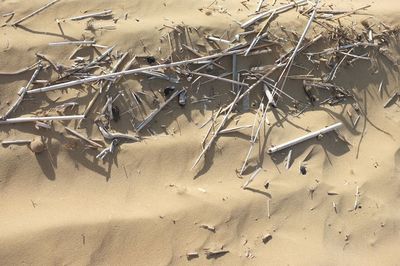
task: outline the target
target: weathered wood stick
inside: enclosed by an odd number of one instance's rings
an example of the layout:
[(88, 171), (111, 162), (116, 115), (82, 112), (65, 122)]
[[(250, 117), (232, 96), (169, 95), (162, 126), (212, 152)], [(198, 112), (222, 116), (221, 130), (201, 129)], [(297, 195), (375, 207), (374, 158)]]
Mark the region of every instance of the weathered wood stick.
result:
[(261, 8), (264, 1), (265, 0), (259, 0), (258, 7), (257, 5), (256, 12), (259, 12)]
[(131, 141), (140, 141), (140, 138), (136, 136), (132, 135), (125, 134), (116, 132), (110, 132), (100, 125), (98, 125), (98, 127), (101, 133), (105, 139), (110, 140), (119, 139)]
[(357, 185), (356, 189), (355, 200), (353, 209), (356, 210), (358, 208), (359, 204), (359, 198), (360, 194), (359, 191), (359, 187)]
[(57, 46), (74, 45), (91, 45), (96, 43), (96, 41), (82, 40), (84, 41), (73, 41), (57, 42), (52, 42), (47, 45), (51, 46)]
[(362, 7), (361, 7), (349, 12), (345, 13), (344, 14), (337, 17), (333, 17), (330, 19), (335, 19), (337, 20), (347, 16), (353, 15), (354, 14), (358, 11), (369, 8), (370, 7), (372, 6), (370, 5), (366, 5)]
[(244, 125), (246, 126), (241, 126), (230, 128), (225, 129), (220, 131), (219, 134), (226, 134), (235, 132), (245, 129), (250, 128), (253, 126), (251, 125)]
[(242, 86), (250, 87), (249, 86), (247, 83), (239, 82), (241, 81), (236, 81), (229, 79), (224, 78), (217, 76), (207, 74), (203, 73), (195, 72), (189, 72), (189, 73), (194, 75), (206, 77), (211, 78), (214, 80), (217, 80), (226, 82)]
[(252, 182), (262, 169), (261, 167), (257, 169), (250, 177), (245, 183), (242, 188), (245, 189), (246, 189), (251, 182)]
[(0, 118), (5, 119), (9, 117), (19, 106), (22, 102), (24, 98), (29, 87), (36, 78), (42, 68), (42, 65), (39, 61), (38, 64), (37, 68), (26, 86), (22, 88), (18, 94), (19, 96), (16, 101), (10, 108), (6, 113), (5, 115)]
[(232, 112), (233, 108), (238, 101), (240, 97), (240, 91), (238, 91), (236, 96), (234, 100), (230, 105), (230, 107), (227, 112), (220, 125), (213, 136), (212, 137), (199, 156), (196, 160), (191, 169), (193, 170), (193, 169), (198, 163), (202, 157), (203, 157), (217, 137), (219, 132), (221, 131), (229, 117), (230, 113)]
[(0, 75), (16, 75), (21, 74), (27, 71), (29, 71), (36, 66), (37, 66), (38, 62), (36, 62), (30, 66), (26, 67), (16, 71), (8, 72), (0, 72)]
[(394, 96), (392, 96), (385, 102), (384, 107), (385, 108), (386, 108), (398, 97), (399, 93), (397, 92), (396, 92), (392, 95)]
[(278, 7), (278, 8), (264, 12), (241, 24), (241, 27), (244, 28), (248, 27), (253, 24), (257, 22), (257, 21), (269, 16), (270, 15), (274, 12), (277, 14), (284, 12), (298, 6), (302, 6), (307, 4), (307, 0), (301, 0), (297, 1), (293, 1), (292, 3)]
[(207, 36), (206, 39), (216, 42), (218, 42), (229, 45), (232, 43), (228, 40), (222, 39), (217, 37), (211, 36)]
[(292, 150), (293, 149), (289, 150), (289, 152), (286, 160), (286, 164), (285, 166), (287, 170), (290, 168), (291, 164)]
[(139, 73), (143, 71), (150, 70), (160, 69), (165, 68), (171, 68), (177, 66), (188, 64), (195, 62), (216, 58), (229, 55), (243, 53), (244, 49), (234, 50), (226, 52), (216, 54), (203, 57), (166, 64), (162, 64), (153, 66), (148, 66), (140, 68), (123, 71), (97, 76), (90, 77), (78, 80), (71, 81), (53, 85), (32, 90), (27, 93), (29, 94), (41, 93), (59, 89), (67, 88), (100, 80), (114, 78), (121, 76)]
[(74, 120), (78, 120), (83, 118), (85, 116), (81, 115), (70, 115), (66, 116), (59, 116), (39, 117), (25, 117), (13, 118), (9, 118), (4, 120), (0, 120), (0, 125), (10, 124), (23, 123), (41, 121), (59, 121)]
[(31, 140), (4, 140), (6, 141), (2, 141), (1, 143), (3, 146), (14, 145), (22, 145), (29, 144), (33, 141)]
[(111, 15), (112, 14), (112, 10), (105, 10), (105, 11), (94, 13), (84, 15), (80, 16), (78, 16), (70, 18), (69, 19), (74, 21), (79, 20), (80, 20), (93, 17), (106, 17)]
[(168, 104), (177, 96), (186, 89), (182, 89), (178, 91), (177, 91), (171, 95), (169, 99), (164, 102), (159, 108), (154, 111), (143, 120), (136, 128), (137, 132), (140, 132), (146, 125), (150, 123), (155, 116)]
[(54, 4), (60, 1), (61, 0), (55, 0), (51, 2), (42, 7), (26, 16), (15, 22), (10, 25), (15, 26), (17, 26), (24, 21), (25, 21), (30, 18), (44, 10), (48, 8)]
[(276, 152), (282, 150), (300, 143), (318, 136), (318, 135), (328, 133), (335, 130), (339, 129), (343, 124), (340, 122), (337, 123), (332, 125), (324, 128), (317, 131), (312, 132), (304, 136), (300, 137), (288, 142), (281, 144), (282, 145), (273, 146), (268, 149), (268, 153), (271, 154)]
[(294, 60), (306, 35), (308, 31), (311, 26), (316, 14), (316, 12), (318, 8), (319, 0), (317, 0), (315, 4), (314, 10), (308, 21), (308, 22), (296, 46), (291, 56), (285, 65), (285, 67), (278, 79), (277, 84), (279, 84), (279, 83), (283, 77), (285, 77), (280, 88), (282, 91), (284, 87), (286, 82), (288, 73), (289, 73)]
[(85, 141), (91, 145), (95, 147), (103, 148), (103, 146), (94, 141), (89, 139), (89, 138), (86, 137), (74, 130), (67, 127), (65, 127), (65, 130), (69, 133)]
[(258, 42), (262, 37), (262, 35), (261, 35), (265, 28), (273, 18), (275, 16), (276, 10), (274, 10), (272, 14), (269, 17), (261, 29), (251, 43), (245, 53), (244, 56), (247, 56), (252, 49)]

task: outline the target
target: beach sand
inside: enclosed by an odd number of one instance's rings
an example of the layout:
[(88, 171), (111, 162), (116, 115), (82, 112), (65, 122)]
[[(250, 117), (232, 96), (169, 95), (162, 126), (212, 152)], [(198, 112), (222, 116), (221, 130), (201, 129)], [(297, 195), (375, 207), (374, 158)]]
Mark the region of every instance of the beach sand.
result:
[[(0, 140), (46, 138), (46, 151), (35, 155), (26, 145), (0, 147), (0, 265), (398, 265), (400, 260), (400, 135), (399, 105), (395, 103), (384, 109), (383, 104), (399, 89), (399, 71), (388, 62), (381, 63), (378, 73), (372, 73), (369, 62), (359, 60), (351, 66), (344, 66), (337, 71), (336, 84), (353, 91), (365, 114), (354, 128), (346, 110), (355, 111), (348, 105), (309, 108), (298, 116), (288, 115), (287, 107), (273, 109), (266, 114), (270, 124), (260, 129), (261, 138), (250, 157), (249, 165), (242, 176), (237, 175), (249, 150), (251, 129), (221, 136), (195, 168), (191, 169), (201, 150), (201, 144), (209, 126), (201, 127), (220, 106), (232, 101), (231, 85), (220, 81), (206, 84), (195, 94), (196, 87), (189, 89), (190, 101), (213, 93), (219, 97), (209, 103), (194, 103), (181, 107), (174, 101), (149, 125), (155, 134), (146, 131), (141, 142), (120, 145), (118, 152), (102, 161), (95, 158), (99, 150), (89, 149), (65, 131), (64, 126), (75, 128), (78, 121), (54, 122), (52, 130), (36, 129), (33, 124), (1, 125)], [(55, 63), (71, 65), (69, 58), (76, 46), (49, 47), (48, 43), (70, 40), (95, 39), (97, 44), (109, 46), (116, 45), (116, 50), (139, 56), (153, 55), (158, 59), (167, 57), (170, 52), (167, 39), (159, 40), (172, 29), (164, 26), (186, 25), (198, 29), (190, 32), (193, 43), (204, 44), (204, 35), (211, 34), (229, 39), (242, 30), (236, 21), (245, 22), (256, 9), (258, 1), (212, 1), (176, 0), (150, 1), (62, 0), (16, 27), (6, 26), (0, 28), (0, 72), (14, 71), (36, 63), (35, 53), (45, 54)], [(11, 117), (26, 115), (43, 115), (56, 106), (73, 100), (79, 104), (78, 113), (82, 113), (95, 92), (94, 87), (86, 86), (31, 95)], [(397, 25), (400, 17), (400, 2), (389, 0), (375, 1), (355, 0), (336, 3), (332, 9), (353, 9), (370, 4), (364, 15), (355, 15), (343, 19), (343, 23), (350, 24), (370, 16), (389, 25)], [(287, 149), (272, 156), (266, 153), (268, 146), (279, 144), (339, 121), (344, 125), (340, 131), (349, 143), (345, 143), (334, 134), (327, 134), (320, 140), (311, 140), (294, 146), (290, 170), (284, 168)], [(18, 75), (0, 75), (0, 113), (4, 114), (34, 72), (29, 71)], [(155, 108), (149, 99), (165, 87), (165, 82), (140, 80), (133, 75), (120, 80), (121, 88), (147, 92), (145, 114)], [(12, 1), (0, 0), (0, 14), (14, 12), (13, 22), (46, 4), (44, 0)], [(271, 24), (271, 31), (283, 27), (301, 34), (308, 19), (293, 10), (282, 14)], [(92, 23), (97, 26), (116, 26), (113, 30), (86, 30), (88, 20), (70, 21), (69, 17), (112, 9), (113, 18), (97, 19)], [(261, 98), (255, 94), (250, 97), (250, 112), (236, 112), (228, 127), (252, 124)], [(238, 68), (245, 69), (273, 62), (271, 54), (239, 58)], [(285, 90), (294, 97), (306, 100), (300, 81), (289, 80)], [(128, 112), (112, 126), (117, 131), (133, 133)], [(89, 120), (80, 131), (94, 139), (103, 139), (93, 122)], [(263, 168), (247, 190), (241, 188), (257, 167)], [(399, 39), (395, 37), (390, 47), (399, 59)], [(206, 255), (206, 250), (222, 250), (230, 251), (215, 257)], [(78, 56), (87, 57), (94, 56), (89, 48), (79, 52)], [(299, 165), (306, 160), (307, 175), (300, 174)], [(306, 36), (312, 36), (324, 30), (315, 26)], [(57, 74), (47, 71), (40, 79), (55, 78)], [(231, 57), (220, 61), (230, 71)], [(198, 252), (198, 257), (188, 260), (187, 252)], [(272, 1), (268, 0), (263, 11), (272, 8)], [(298, 57), (296, 64), (303, 64), (306, 57)], [(319, 51), (323, 45), (315, 45), (310, 50)], [(8, 17), (0, 17), (0, 24), (4, 24)], [(294, 45), (289, 42), (286, 48), (287, 52)], [(278, 0), (275, 7), (287, 2)], [(269, 184), (268, 190), (263, 187), (267, 180)], [(359, 197), (356, 211), (353, 205)], [(60, 19), (61, 30), (55, 20)], [(377, 91), (383, 81), (382, 92)]]

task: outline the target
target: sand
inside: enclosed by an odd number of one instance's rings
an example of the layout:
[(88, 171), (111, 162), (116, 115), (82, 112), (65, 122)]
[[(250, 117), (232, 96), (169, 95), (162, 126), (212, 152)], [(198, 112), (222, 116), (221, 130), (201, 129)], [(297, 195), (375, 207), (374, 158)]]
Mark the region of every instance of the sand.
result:
[[(209, 104), (191, 104), (183, 108), (171, 103), (150, 127), (156, 133), (154, 137), (147, 132), (142, 142), (121, 145), (116, 155), (103, 161), (94, 159), (98, 151), (84, 148), (83, 144), (65, 132), (64, 126), (75, 128), (76, 122), (55, 122), (52, 130), (37, 129), (31, 124), (0, 126), (0, 140), (45, 138), (46, 150), (36, 155), (26, 146), (0, 147), (0, 265), (398, 265), (400, 242), (400, 132), (399, 105), (395, 103), (383, 109), (383, 104), (399, 87), (399, 72), (388, 64), (382, 64), (379, 73), (372, 75), (368, 63), (359, 61), (338, 71), (337, 83), (356, 92), (359, 102), (367, 114), (353, 129), (346, 112), (348, 105), (310, 109), (297, 117), (287, 116), (284, 109), (274, 109), (266, 114), (271, 124), (261, 130), (262, 138), (250, 158), (249, 167), (242, 177), (237, 176), (249, 148), (250, 129), (220, 137), (197, 167), (190, 170), (201, 149), (200, 144), (208, 128), (198, 129), (221, 104), (228, 104), (233, 98), (226, 83), (216, 82), (205, 85), (199, 96), (207, 95), (211, 90), (224, 96)], [(244, 21), (254, 12), (258, 1), (235, 1), (231, 0), (203, 1), (186, 0), (144, 1), (137, 0), (95, 1), (63, 0), (17, 27), (0, 27), (0, 72), (15, 71), (34, 63), (36, 52), (44, 53), (55, 62), (70, 65), (68, 58), (75, 47), (48, 47), (49, 42), (95, 38), (96, 42), (138, 55), (154, 54), (158, 58), (165, 58), (169, 53), (168, 43), (159, 39), (169, 31), (162, 26), (183, 24), (199, 28), (200, 34), (222, 35), (227, 29), (230, 37), (241, 30), (236, 21)], [(80, 103), (78, 113), (82, 113), (95, 92), (89, 87), (35, 95), (23, 103), (14, 116), (39, 115), (63, 102), (74, 101)], [(271, 156), (266, 153), (267, 148), (337, 122), (343, 122), (341, 133), (349, 141), (348, 145), (332, 134), (297, 145), (293, 150), (292, 166), (286, 171), (284, 159), (288, 151)], [(355, 0), (335, 4), (335, 9), (355, 8), (372, 4), (366, 12), (377, 20), (395, 26), (400, 17), (400, 3), (392, 0), (375, 1)], [(18, 75), (0, 76), (0, 112), (4, 114), (34, 71)], [(116, 30), (100, 30), (93, 32), (85, 30), (87, 20), (62, 22), (62, 34), (55, 20), (100, 11), (112, 8), (116, 24), (110, 19), (94, 20), (95, 25), (115, 25)], [(0, 0), (0, 14), (15, 11), (14, 21), (44, 5), (47, 1)], [(279, 16), (279, 24), (300, 34), (308, 20), (292, 11)], [(138, 82), (135, 77), (122, 79), (121, 86), (149, 92), (162, 90), (162, 82)], [(240, 69), (272, 62), (268, 54), (240, 60)], [(236, 114), (238, 126), (252, 124), (257, 106), (252, 106), (250, 112)], [(287, 87), (296, 97), (306, 99), (298, 81), (289, 81)], [(126, 114), (113, 128), (128, 133), (133, 132)], [(246, 191), (240, 188), (259, 165), (262, 170)], [(89, 122), (82, 132), (94, 139), (103, 137)], [(209, 259), (204, 251), (222, 249), (230, 252)], [(299, 165), (305, 159), (307, 163), (307, 175), (300, 174)], [(368, 15), (347, 17), (344, 22), (358, 21)], [(197, 251), (199, 257), (188, 260), (186, 253)], [(354, 210), (357, 187), (359, 191), (359, 207)], [(397, 58), (400, 47), (395, 41), (392, 46)], [(204, 42), (201, 38), (192, 32), (193, 41)], [(377, 91), (382, 80), (384, 84), (382, 94)], [(252, 96), (251, 104), (259, 102), (258, 96)], [(214, 232), (200, 225), (215, 227)], [(0, 25), (6, 21), (7, 17), (0, 17)], [(263, 188), (266, 181), (270, 181), (268, 189)], [(273, 1), (267, 0), (267, 11)], [(221, 62), (228, 67), (230, 59)], [(261, 240), (270, 233), (268, 241)]]

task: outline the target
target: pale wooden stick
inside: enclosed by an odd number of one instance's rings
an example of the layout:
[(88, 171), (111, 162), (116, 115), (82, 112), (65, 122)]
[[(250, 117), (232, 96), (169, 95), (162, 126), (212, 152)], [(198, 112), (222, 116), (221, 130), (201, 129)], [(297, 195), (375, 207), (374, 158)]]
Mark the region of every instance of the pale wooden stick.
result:
[(111, 15), (112, 14), (112, 10), (105, 10), (105, 11), (94, 13), (84, 15), (80, 16), (78, 16), (70, 18), (69, 19), (74, 21), (79, 20), (86, 19), (84, 18), (99, 17), (106, 17)]
[(216, 76), (203, 73), (195, 72), (188, 72), (194, 75), (206, 77), (211, 78), (214, 80), (217, 80), (226, 82), (238, 85), (243, 86), (249, 87), (249, 85), (245, 83), (228, 79)]
[(16, 71), (8, 72), (0, 72), (0, 75), (16, 75), (21, 74), (27, 71), (32, 70), (33, 67), (37, 66), (38, 62), (36, 62), (30, 66), (26, 67)]
[(271, 154), (276, 152), (287, 148), (300, 143), (318, 136), (318, 135), (323, 134), (339, 129), (343, 124), (340, 122), (337, 123), (332, 125), (316, 131), (310, 133), (302, 137), (297, 138), (293, 140), (280, 145), (270, 147), (268, 150), (268, 153)]
[(100, 125), (98, 125), (98, 127), (100, 131), (104, 138), (109, 140), (120, 139), (132, 141), (140, 141), (140, 138), (136, 136), (126, 134), (115, 132), (110, 132)]
[(12, 26), (17, 26), (24, 21), (30, 18), (44, 10), (56, 3), (60, 1), (61, 0), (55, 0), (51, 2), (42, 7), (28, 15), (13, 23)]
[(292, 3), (278, 7), (278, 8), (264, 12), (241, 24), (241, 27), (244, 28), (248, 27), (253, 24), (257, 22), (257, 21), (269, 16), (270, 15), (274, 12), (277, 14), (284, 12), (298, 6), (306, 5), (307, 4), (307, 0), (301, 0), (297, 1), (293, 1)]
[(392, 95), (394, 96), (392, 96), (385, 102), (384, 107), (385, 108), (387, 108), (393, 100), (397, 97), (398, 97), (399, 93), (397, 92), (396, 92)]
[(286, 160), (286, 168), (288, 171), (289, 167), (290, 169), (291, 163), (292, 149), (291, 151), (290, 149)]
[(242, 188), (245, 189), (246, 189), (251, 182), (252, 182), (262, 169), (261, 167), (257, 169), (250, 177), (245, 183)]
[(246, 126), (241, 126), (230, 128), (225, 129), (220, 131), (219, 134), (224, 134), (236, 132), (244, 129), (250, 128), (253, 126), (251, 125), (244, 125)]
[(4, 146), (13, 145), (20, 145), (29, 144), (33, 141), (29, 140), (5, 140), (7, 141), (2, 141), (2, 143), (0, 143)]
[(13, 118), (9, 118), (4, 120), (0, 120), (0, 125), (10, 124), (23, 123), (29, 122), (44, 121), (59, 121), (74, 120), (78, 120), (83, 118), (85, 116), (81, 115), (70, 115), (68, 116), (59, 116), (39, 117), (25, 117)]
[(170, 102), (177, 96), (186, 89), (182, 89), (182, 90), (177, 91), (172, 95), (171, 95), (169, 99), (162, 104), (159, 108), (154, 111), (143, 120), (136, 128), (137, 132), (141, 131), (147, 124), (149, 124), (156, 115)]
[(57, 46), (74, 45), (91, 45), (96, 43), (96, 41), (82, 40), (84, 41), (72, 41), (58, 42), (54, 42), (47, 44), (50, 46)]
[(220, 132), (228, 119), (231, 112), (232, 112), (233, 108), (238, 101), (240, 97), (240, 91), (239, 91), (236, 96), (234, 100), (230, 105), (230, 107), (217, 130), (203, 150), (199, 156), (196, 160), (194, 164), (191, 169), (193, 169), (198, 163), (203, 156), (211, 146), (217, 137), (219, 132)]
[(99, 144), (98, 143), (93, 141), (74, 130), (67, 127), (65, 127), (65, 130), (69, 133), (85, 141), (91, 145), (95, 147), (103, 148), (103, 146)]
[(359, 191), (359, 187), (357, 185), (356, 190), (355, 199), (354, 206), (354, 210), (356, 210), (358, 208), (359, 204), (359, 195), (360, 195)]
[(265, 0), (259, 0), (258, 7), (257, 5), (256, 12), (259, 12), (261, 8), (264, 1)]
[(36, 78), (42, 68), (42, 66), (40, 62), (38, 62), (38, 66), (28, 83), (25, 87), (23, 87), (19, 93), (18, 92), (19, 96), (16, 101), (10, 108), (2, 118), (3, 119), (8, 118), (19, 106), (22, 102), (24, 97), (26, 94), (29, 87)]

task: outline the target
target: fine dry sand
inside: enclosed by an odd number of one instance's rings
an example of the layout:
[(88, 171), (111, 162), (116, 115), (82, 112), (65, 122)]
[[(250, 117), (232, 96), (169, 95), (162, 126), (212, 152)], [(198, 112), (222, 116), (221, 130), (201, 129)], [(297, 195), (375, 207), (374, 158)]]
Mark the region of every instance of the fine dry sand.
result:
[[(0, 265), (400, 265), (400, 106), (395, 103), (383, 109), (384, 102), (399, 89), (399, 71), (388, 64), (382, 64), (378, 73), (372, 74), (368, 63), (361, 61), (339, 69), (336, 83), (355, 92), (360, 103), (367, 115), (353, 129), (346, 112), (349, 106), (315, 107), (298, 116), (288, 116), (286, 108), (270, 110), (267, 116), (271, 124), (262, 129), (260, 142), (250, 158), (249, 167), (241, 178), (237, 174), (249, 148), (250, 129), (221, 137), (195, 169), (190, 170), (201, 149), (200, 144), (208, 128), (198, 129), (219, 106), (231, 102), (230, 86), (222, 82), (209, 83), (195, 96), (189, 90), (189, 96), (198, 98), (213, 92), (222, 96), (208, 104), (189, 104), (182, 108), (173, 102), (149, 125), (156, 135), (147, 134), (142, 142), (121, 145), (115, 156), (104, 161), (94, 159), (98, 152), (88, 149), (65, 132), (64, 126), (75, 127), (77, 122), (55, 122), (52, 130), (38, 130), (31, 124), (0, 126), (0, 140), (31, 139), (39, 135), (46, 138), (46, 151), (36, 155), (25, 146), (0, 147)], [(256, 0), (241, 1), (228, 0), (206, 1), (184, 0), (114, 0), (62, 0), (53, 6), (16, 27), (6, 26), (0, 28), (0, 72), (14, 71), (33, 64), (37, 52), (45, 54), (55, 62), (70, 65), (68, 58), (75, 47), (48, 47), (49, 42), (95, 38), (98, 44), (116, 47), (120, 51), (130, 51), (130, 56), (151, 54), (164, 59), (169, 53), (168, 43), (159, 39), (169, 30), (162, 25), (187, 25), (199, 28), (199, 36), (192, 32), (193, 42), (205, 43), (202, 34), (222, 35), (227, 30), (230, 38), (242, 30), (235, 21), (245, 21), (258, 5)], [(87, 86), (79, 88), (34, 95), (20, 106), (14, 117), (31, 114), (39, 115), (64, 102), (75, 101), (80, 104), (78, 113), (82, 113), (95, 92)], [(340, 133), (350, 142), (345, 143), (334, 134), (328, 134), (320, 140), (312, 140), (293, 147), (292, 166), (286, 171), (284, 161), (287, 151), (269, 157), (266, 148), (339, 121), (344, 122)], [(334, 9), (351, 9), (372, 4), (365, 12), (372, 16), (373, 21), (383, 21), (389, 25), (397, 25), (400, 17), (400, 2), (392, 0), (353, 0), (336, 2)], [(34, 71), (22, 74), (0, 76), (0, 112), (4, 114)], [(111, 19), (94, 20), (95, 25), (115, 25), (115, 30), (86, 31), (86, 20), (61, 22), (63, 34), (55, 20), (112, 8), (115, 22)], [(0, 0), (0, 15), (15, 11), (14, 21), (48, 2), (43, 0)], [(271, 31), (281, 26), (302, 33), (308, 19), (293, 10), (279, 16), (271, 25)], [(165, 86), (161, 81), (139, 81), (134, 77), (126, 77), (121, 82), (121, 87), (138, 91), (157, 92)], [(237, 114), (229, 124), (252, 125), (260, 98), (255, 94), (251, 99), (251, 111)], [(272, 62), (267, 54), (239, 60), (239, 68), (243, 69)], [(295, 96), (306, 100), (299, 81), (289, 81), (286, 88)], [(128, 114), (112, 127), (121, 132), (132, 132)], [(94, 139), (102, 139), (101, 135), (92, 122), (86, 122), (83, 132)], [(258, 166), (263, 169), (246, 191), (240, 188)], [(219, 257), (207, 258), (204, 249), (222, 249), (230, 252)], [(307, 175), (300, 174), (298, 164), (307, 160)], [(344, 18), (346, 24), (358, 21), (369, 15)], [(391, 47), (397, 58), (400, 48), (395, 37)], [(358, 210), (353, 210), (357, 186), (360, 194)], [(185, 253), (199, 252), (199, 257), (188, 260)], [(201, 227), (202, 223), (215, 227), (215, 232)], [(308, 36), (324, 30), (313, 27)], [(230, 66), (230, 58), (220, 61), (223, 65)], [(261, 240), (267, 233), (272, 237), (265, 243)], [(382, 80), (384, 84), (381, 95), (377, 89)], [(274, 1), (266, 0), (266, 11)], [(4, 24), (8, 17), (0, 17), (0, 24)], [(80, 56), (90, 56), (89, 51), (83, 51)], [(287, 2), (278, 0), (275, 7)], [(338, 209), (336, 214), (333, 208), (333, 201)], [(268, 179), (269, 189), (263, 188)], [(288, 42), (287, 50), (294, 46)], [(313, 51), (323, 49), (317, 45)]]

